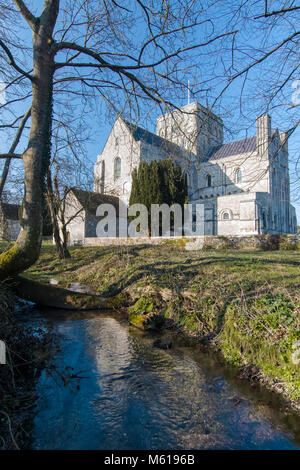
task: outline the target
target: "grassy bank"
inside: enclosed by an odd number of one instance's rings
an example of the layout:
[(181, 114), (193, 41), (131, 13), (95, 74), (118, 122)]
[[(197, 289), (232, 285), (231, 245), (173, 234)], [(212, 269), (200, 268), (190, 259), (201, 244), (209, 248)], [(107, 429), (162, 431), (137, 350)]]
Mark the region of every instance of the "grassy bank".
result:
[(206, 251), (188, 252), (181, 248), (170, 244), (165, 246), (107, 247), (71, 247), (72, 258), (62, 262), (58, 260), (53, 246), (44, 246), (40, 260), (25, 275), (45, 282), (54, 277), (62, 287), (72, 282), (78, 282), (89, 286), (95, 293), (110, 296), (120, 292), (126, 293), (130, 299), (129, 320), (138, 326), (147, 328), (164, 323), (169, 328), (180, 328), (198, 340), (214, 345), (227, 361), (242, 369), (244, 375), (261, 380), (287, 397), (298, 407), (300, 403), (300, 366), (294, 363), (298, 353), (294, 349), (296, 340), (300, 340), (300, 251), (245, 252), (241, 251)]

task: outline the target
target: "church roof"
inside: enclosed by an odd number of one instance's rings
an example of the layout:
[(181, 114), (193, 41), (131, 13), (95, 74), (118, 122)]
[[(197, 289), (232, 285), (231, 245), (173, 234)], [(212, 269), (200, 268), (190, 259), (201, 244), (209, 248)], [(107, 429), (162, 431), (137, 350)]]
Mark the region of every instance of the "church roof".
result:
[(207, 160), (216, 160), (235, 155), (252, 152), (256, 150), (256, 136), (252, 136), (244, 139), (231, 142), (213, 148)]
[(2, 212), (6, 220), (19, 220), (19, 212), (20, 206), (16, 204), (1, 203)]
[(149, 144), (149, 145), (153, 145), (164, 150), (167, 154), (168, 153), (173, 156), (184, 157), (185, 155), (184, 151), (179, 146), (168, 140), (136, 125), (131, 123), (123, 118), (122, 118), (129, 130), (135, 141), (143, 141)]
[(119, 198), (116, 196), (87, 191), (81, 189), (75, 188), (69, 188), (73, 193), (83, 208), (83, 209), (92, 214), (95, 215), (97, 209), (99, 205), (104, 204), (110, 204), (114, 206), (118, 215), (119, 205)]

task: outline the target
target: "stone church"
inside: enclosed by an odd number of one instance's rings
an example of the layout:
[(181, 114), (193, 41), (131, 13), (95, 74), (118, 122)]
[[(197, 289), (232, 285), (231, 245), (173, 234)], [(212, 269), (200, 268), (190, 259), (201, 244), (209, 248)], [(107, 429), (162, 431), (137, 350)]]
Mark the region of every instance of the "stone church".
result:
[(196, 101), (172, 112), (158, 117), (156, 135), (118, 116), (101, 153), (98, 157), (94, 171), (94, 192), (116, 196), (128, 205), (130, 195), (132, 170), (142, 161), (160, 160), (172, 157), (187, 175), (189, 203), (204, 205), (205, 222), (204, 235), (236, 236), (266, 234), (297, 233), (297, 223), (295, 209), (290, 203), (290, 188), (288, 158), (288, 134), (272, 128), (270, 115), (265, 114), (256, 119), (256, 135), (224, 144), (223, 120)]

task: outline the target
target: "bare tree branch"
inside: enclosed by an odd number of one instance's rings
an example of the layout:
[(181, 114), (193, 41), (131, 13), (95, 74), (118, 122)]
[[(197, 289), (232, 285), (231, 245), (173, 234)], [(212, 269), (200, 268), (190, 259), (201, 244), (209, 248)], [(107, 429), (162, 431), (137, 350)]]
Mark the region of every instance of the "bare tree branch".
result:
[(20, 12), (24, 18), (28, 23), (33, 30), (36, 26), (38, 22), (38, 19), (32, 14), (23, 1), (24, 0), (14, 0), (15, 3)]
[(3, 192), (4, 187), (7, 179), (8, 174), (11, 161), (12, 158), (22, 158), (21, 154), (20, 156), (14, 154), (14, 152), (20, 140), (22, 133), (27, 122), (31, 114), (31, 105), (28, 110), (23, 117), (22, 121), (21, 121), (17, 132), (15, 137), (9, 150), (8, 156), (2, 158), (7, 158), (6, 162), (5, 162), (1, 177), (0, 184), (0, 199), (1, 199)]
[(22, 154), (7, 153), (5, 154), (0, 154), (0, 159), (22, 159)]
[(300, 9), (300, 6), (294, 6), (296, 7), (283, 8), (283, 9), (270, 12), (267, 11), (267, 8), (265, 8), (265, 11), (263, 15), (258, 16), (253, 19), (256, 19), (265, 18), (277, 15), (284, 14), (290, 12), (295, 11)]
[(7, 55), (9, 59), (9, 64), (16, 69), (19, 73), (28, 78), (32, 81), (33, 80), (33, 76), (29, 73), (23, 70), (22, 69), (22, 68), (17, 65), (10, 50), (9, 49), (0, 38), (0, 45)]

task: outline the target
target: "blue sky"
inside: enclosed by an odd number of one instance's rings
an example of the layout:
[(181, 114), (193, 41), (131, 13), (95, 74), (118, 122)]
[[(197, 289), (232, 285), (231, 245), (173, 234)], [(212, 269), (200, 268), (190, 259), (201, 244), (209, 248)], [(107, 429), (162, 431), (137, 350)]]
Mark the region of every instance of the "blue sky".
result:
[[(217, 102), (214, 111), (222, 117), (225, 127), (225, 141), (230, 141), (255, 134), (255, 118), (267, 110), (272, 118), (272, 127), (287, 130), (299, 119), (299, 107), (293, 107), (292, 96), (295, 91), (292, 87), (293, 80), (288, 81), (283, 91), (267, 106), (273, 76), (287, 58), (280, 52), (266, 63), (261, 64), (250, 70), (245, 81), (243, 77), (235, 80)], [(220, 43), (218, 41), (202, 51), (191, 51), (188, 60), (181, 62), (182, 69), (186, 68), (179, 76), (186, 87), (189, 79), (193, 94), (191, 99), (196, 99), (203, 105), (212, 105), (226, 83), (226, 78), (223, 74), (223, 70), (232, 60), (230, 44), (224, 43), (224, 50), (219, 50)], [(244, 23), (237, 36), (234, 67), (238, 69), (245, 59), (271, 47), (289, 32), (290, 25), (282, 21), (278, 26), (275, 22), (273, 27), (266, 36), (263, 28), (266, 23), (252, 20), (262, 5), (254, 1), (245, 3)], [(104, 99), (100, 97), (85, 108), (85, 125), (89, 132), (89, 138), (83, 158), (89, 161), (91, 174), (98, 154), (100, 154), (116, 115), (110, 108), (109, 100), (119, 99), (121, 103), (123, 98), (108, 92)], [(296, 164), (300, 154), (300, 132), (298, 128), (290, 139), (289, 145), (290, 155), (290, 168), (292, 199), (297, 208), (298, 222), (300, 224), (300, 201), (297, 201), (300, 183), (297, 183)], [(215, 6), (208, 12), (215, 17), (215, 34), (222, 30), (224, 23), (231, 18), (233, 7), (238, 1), (223, 0), (211, 3)], [(144, 106), (141, 102), (141, 117), (139, 124), (155, 133), (156, 118), (162, 111), (155, 105)], [(126, 28), (126, 33), (130, 39), (132, 49), (148, 35), (141, 18)], [(177, 106), (187, 105), (187, 91), (180, 87), (173, 90), (171, 86), (165, 95)], [(22, 20), (20, 26), (14, 25), (13, 33), (29, 46), (31, 41), (31, 32)], [(189, 41), (205, 40), (211, 33), (209, 23), (199, 26), (194, 35), (190, 34)], [(12, 135), (2, 131), (0, 135), (0, 149), (3, 153), (8, 150)], [(80, 100), (71, 96), (70, 100), (74, 100), (74, 122), (78, 117), (77, 109), (83, 106)], [(26, 105), (16, 105), (14, 111), (18, 115), (26, 109)], [(35, 6), (35, 12), (43, 3), (28, 0), (28, 6)], [(271, 2), (274, 9), (282, 4), (278, 0)], [(179, 35), (172, 47), (181, 45)], [(15, 51), (16, 57), (24, 63), (24, 59)], [(27, 60), (27, 69), (31, 67), (31, 57)], [(127, 5), (137, 5), (133, 0), (128, 0)], [(196, 66), (190, 69), (188, 65), (194, 61)], [(19, 147), (26, 145), (25, 139)], [(241, 26), (234, 23), (233, 28)], [(0, 76), (0, 82), (4, 78)], [(61, 5), (66, 3), (62, 0)], [(105, 46), (110, 47), (109, 43)]]

